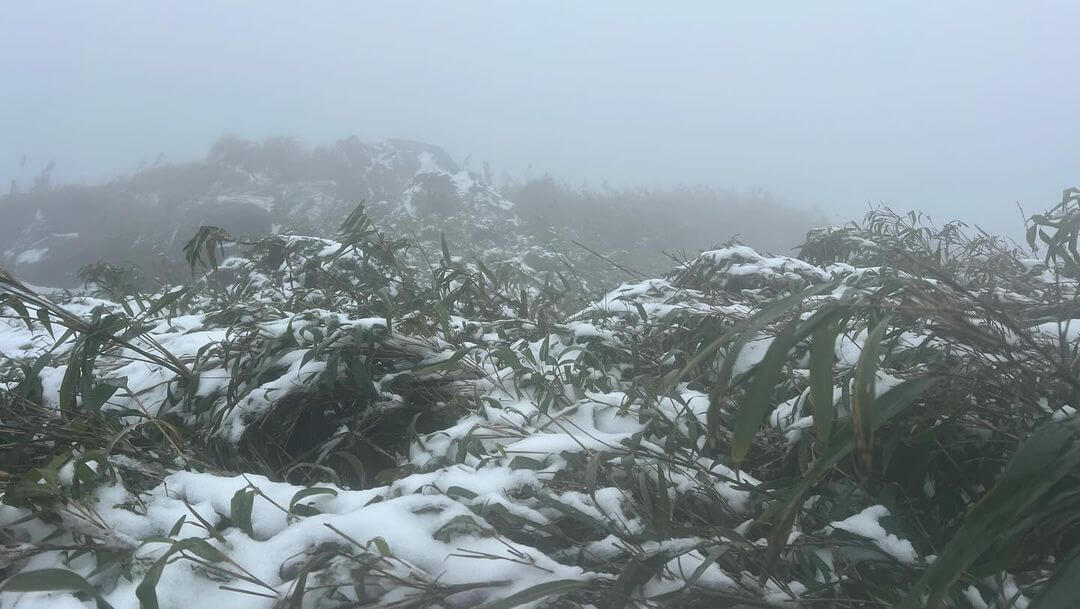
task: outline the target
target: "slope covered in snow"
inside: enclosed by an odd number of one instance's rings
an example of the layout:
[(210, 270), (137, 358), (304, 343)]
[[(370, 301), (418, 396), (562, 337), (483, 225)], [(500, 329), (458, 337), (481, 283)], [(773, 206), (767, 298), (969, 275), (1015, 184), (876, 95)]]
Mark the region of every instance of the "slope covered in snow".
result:
[[(914, 233), (904, 218), (876, 211), (866, 226), (812, 232), (799, 258), (768, 256), (741, 245), (703, 252), (659, 277), (631, 281), (594, 298), (566, 276), (526, 260), (499, 231), (514, 224), (513, 206), (480, 182), (422, 150), (400, 200), (374, 200), (371, 209), (392, 232), (381, 232), (363, 206), (352, 211), (333, 237), (278, 234), (252, 241), (204, 227), (185, 248), (196, 279), (149, 293), (98, 283), (76, 292), (42, 294), (5, 272), (0, 275), (0, 440), (8, 453), (0, 515), (4, 607), (189, 607), (193, 598), (207, 607), (792, 607), (804, 604), (915, 603), (940, 593), (957, 607), (1017, 607), (1044, 590), (1059, 550), (1046, 540), (1056, 529), (1025, 519), (1024, 507), (996, 520), (1012, 528), (972, 537), (964, 523), (969, 507), (1001, 485), (1022, 497), (1032, 476), (1010, 474), (1021, 438), (1037, 433), (1036, 446), (1053, 446), (1078, 425), (1066, 401), (1071, 383), (1052, 358), (1078, 345), (1062, 306), (1076, 295), (1076, 277), (1058, 258), (1032, 264), (1001, 241), (958, 238), (955, 229)], [(469, 250), (444, 241), (430, 254), (409, 249), (401, 236), (435, 237), (426, 211), (448, 205), (479, 210), (498, 225), (461, 224)], [(998, 562), (966, 562), (962, 588), (923, 588), (923, 575), (956, 566), (954, 541), (966, 548), (1008, 544)], [(1061, 481), (1074, 473), (1080, 458), (1066, 443), (1052, 456)], [(1037, 454), (1021, 465), (1046, 469)]]

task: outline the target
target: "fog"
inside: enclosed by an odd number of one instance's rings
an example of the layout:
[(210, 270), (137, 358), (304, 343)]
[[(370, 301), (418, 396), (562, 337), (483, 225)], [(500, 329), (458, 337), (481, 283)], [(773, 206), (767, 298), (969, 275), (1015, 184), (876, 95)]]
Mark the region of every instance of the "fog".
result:
[(793, 204), (820, 208), (838, 221), (855, 217), (872, 201), (975, 221), (989, 229), (1014, 232), (1019, 222), (1018, 201), (1029, 213), (1053, 203), (1080, 173), (1080, 124), (1073, 114), (1080, 87), (1075, 39), (1068, 30), (1080, 17), (1080, 6), (1072, 2), (997, 3), (805, 2), (746, 3), (544, 2), (320, 2), (317, 7), (262, 1), (7, 3), (0, 24), (0, 178), (27, 181), (51, 160), (61, 181), (101, 180), (153, 161), (198, 158), (224, 132), (252, 138), (292, 133), (313, 144), (354, 133), (367, 140), (401, 136), (440, 145), (475, 168), (485, 161), (516, 179), (550, 173), (570, 182), (613, 186), (703, 184), (727, 189), (768, 191)]

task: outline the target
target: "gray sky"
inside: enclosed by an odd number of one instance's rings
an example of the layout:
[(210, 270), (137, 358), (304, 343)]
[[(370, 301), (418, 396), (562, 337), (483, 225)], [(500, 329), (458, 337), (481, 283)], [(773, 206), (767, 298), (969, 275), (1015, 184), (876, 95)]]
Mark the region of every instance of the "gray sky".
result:
[(133, 169), (141, 159), (183, 160), (201, 156), (222, 132), (252, 137), (293, 133), (312, 144), (354, 133), (365, 139), (405, 137), (442, 145), (458, 159), (485, 160), (517, 177), (548, 172), (576, 183), (627, 185), (707, 184), (734, 190), (764, 188), (795, 204), (816, 205), (847, 220), (872, 201), (928, 211), (936, 218), (961, 217), (996, 230), (1016, 230), (1019, 200), (1030, 213), (1056, 201), (1064, 187), (1080, 183), (1080, 62), (1074, 34), (1080, 19), (1080, 2), (742, 2), (409, 2), (146, 1), (142, 2), (8, 2), (0, 15), (0, 176), (29, 177), (54, 158), (60, 180), (100, 179)]

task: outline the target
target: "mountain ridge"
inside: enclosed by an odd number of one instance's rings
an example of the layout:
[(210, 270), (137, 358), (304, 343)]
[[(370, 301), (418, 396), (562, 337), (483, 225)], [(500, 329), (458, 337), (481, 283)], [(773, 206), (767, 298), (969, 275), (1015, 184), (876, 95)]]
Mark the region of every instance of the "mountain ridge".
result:
[[(753, 222), (739, 211), (741, 201), (688, 190), (665, 192), (644, 200), (640, 191), (597, 195), (559, 185), (549, 177), (497, 188), (485, 177), (466, 169), (439, 146), (401, 138), (367, 143), (352, 135), (331, 145), (306, 148), (293, 138), (277, 137), (256, 142), (233, 137), (220, 138), (203, 160), (148, 168), (103, 184), (51, 187), (45, 178), (25, 193), (14, 190), (0, 200), (7, 221), (0, 229), (0, 264), (34, 284), (69, 287), (79, 284), (79, 268), (100, 262), (129, 264), (160, 284), (181, 279), (180, 250), (201, 226), (217, 226), (236, 236), (257, 237), (280, 233), (330, 237), (358, 203), (364, 202), (375, 224), (385, 231), (410, 238), (433, 252), (445, 238), (463, 255), (511, 259), (531, 252), (534, 264), (553, 250), (572, 260), (585, 275), (600, 276), (595, 270), (611, 268), (611, 264), (571, 243), (575, 240), (602, 244), (592, 247), (632, 268), (636, 263), (659, 273), (667, 264), (660, 251), (672, 246), (691, 251), (706, 248)], [(757, 229), (755, 237), (791, 246), (810, 225), (809, 216), (799, 218), (791, 227)], [(697, 232), (685, 241), (677, 236), (689, 228), (683, 216), (690, 216), (689, 227)], [(787, 212), (778, 206), (771, 221)], [(565, 267), (565, 260), (547, 264)], [(628, 250), (625, 238), (634, 235)], [(752, 200), (760, 210), (764, 201)]]

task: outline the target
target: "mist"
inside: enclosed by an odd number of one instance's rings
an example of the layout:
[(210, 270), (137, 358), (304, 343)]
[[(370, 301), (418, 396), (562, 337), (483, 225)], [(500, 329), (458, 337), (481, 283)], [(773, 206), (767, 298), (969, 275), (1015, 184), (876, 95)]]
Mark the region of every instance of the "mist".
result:
[(991, 230), (1015, 233), (1020, 223), (1019, 202), (1029, 214), (1056, 201), (1080, 170), (1080, 124), (1071, 116), (1080, 85), (1074, 40), (1063, 31), (1080, 17), (1076, 3), (777, 3), (765, 6), (694, 2), (674, 6), (640, 2), (544, 3), (328, 2), (302, 9), (289, 2), (88, 3), (18, 3), (7, 6), (0, 27), (0, 177), (24, 184), (53, 160), (55, 181), (101, 181), (148, 163), (199, 159), (221, 134), (255, 138), (292, 133), (312, 145), (355, 133), (367, 141), (397, 136), (438, 144), (471, 169), (488, 160), (495, 172), (521, 180), (550, 173), (569, 183), (616, 187), (700, 185), (743, 191), (764, 190), (794, 205), (819, 208), (837, 223), (858, 217), (870, 202), (926, 211), (936, 219), (963, 218)]

